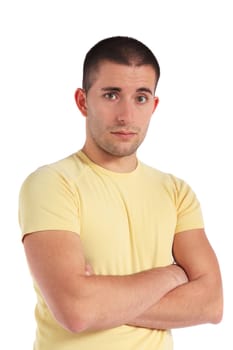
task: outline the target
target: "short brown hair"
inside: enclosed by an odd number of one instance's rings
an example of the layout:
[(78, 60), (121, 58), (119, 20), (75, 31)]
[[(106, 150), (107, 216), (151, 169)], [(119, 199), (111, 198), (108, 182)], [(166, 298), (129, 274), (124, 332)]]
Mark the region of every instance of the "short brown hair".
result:
[(99, 63), (102, 61), (109, 61), (121, 64), (128, 65), (134, 65), (138, 66), (145, 65), (149, 65), (153, 67), (155, 71), (156, 75), (156, 86), (160, 76), (160, 67), (158, 62), (155, 56), (150, 49), (141, 42), (133, 38), (125, 36), (115, 36), (100, 41), (88, 51), (85, 58), (83, 68), (83, 81), (82, 85), (83, 89), (87, 92), (90, 88), (93, 82), (93, 74), (98, 68)]

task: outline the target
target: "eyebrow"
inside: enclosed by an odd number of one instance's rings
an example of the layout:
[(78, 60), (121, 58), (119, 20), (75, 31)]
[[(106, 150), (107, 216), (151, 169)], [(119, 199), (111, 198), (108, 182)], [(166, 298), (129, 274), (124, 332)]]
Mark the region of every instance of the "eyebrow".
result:
[(151, 89), (144, 87), (142, 87), (138, 89), (135, 91), (140, 92), (146, 92), (152, 95), (154, 94), (152, 93)]
[[(122, 88), (112, 86), (109, 86), (101, 88), (102, 91), (114, 91), (121, 92), (122, 90)], [(153, 97), (153, 91), (152, 93), (151, 89), (144, 87), (140, 87), (142, 88), (139, 88), (135, 91), (138, 92), (146, 92), (152, 95)]]
[(107, 87), (101, 88), (102, 91), (114, 91), (121, 92), (122, 90), (122, 89), (118, 87), (109, 86)]

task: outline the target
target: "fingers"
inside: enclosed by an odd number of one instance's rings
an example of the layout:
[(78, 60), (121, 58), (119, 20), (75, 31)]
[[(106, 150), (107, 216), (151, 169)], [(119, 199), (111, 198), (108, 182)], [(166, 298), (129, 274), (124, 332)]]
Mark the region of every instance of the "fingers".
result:
[(94, 272), (91, 265), (88, 263), (86, 263), (85, 268), (85, 274), (86, 276), (90, 276), (94, 274)]

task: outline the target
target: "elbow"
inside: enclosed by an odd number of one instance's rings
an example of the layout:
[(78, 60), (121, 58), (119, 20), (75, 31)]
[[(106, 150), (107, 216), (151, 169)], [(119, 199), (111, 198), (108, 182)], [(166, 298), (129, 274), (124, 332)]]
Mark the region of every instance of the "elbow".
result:
[(69, 317), (63, 325), (68, 331), (74, 334), (79, 334), (83, 332), (88, 330), (89, 328), (89, 326), (86, 320), (83, 318), (79, 316), (73, 318)]
[(74, 295), (70, 293), (65, 295), (65, 297), (63, 293), (60, 298), (58, 295), (57, 297), (50, 306), (53, 306), (50, 309), (58, 323), (65, 329), (72, 333), (77, 334), (90, 330), (94, 327), (97, 322), (97, 311), (95, 307), (94, 298), (85, 290), (88, 290), (85, 283), (82, 283), (83, 289)]
[(222, 320), (223, 316), (223, 307), (224, 303), (223, 296), (223, 288), (222, 284), (221, 279), (215, 280), (211, 280), (209, 279), (205, 285), (205, 287), (203, 291), (203, 310), (205, 310), (206, 319), (207, 323), (215, 324), (219, 324)]
[(220, 302), (219, 304), (214, 306), (213, 308), (210, 322), (213, 324), (218, 324), (222, 321), (223, 315), (223, 304)]
[(220, 315), (217, 315), (213, 318), (211, 323), (214, 324), (219, 324), (222, 320), (222, 314), (218, 314)]
[(218, 324), (222, 321), (223, 315), (223, 299), (222, 295), (217, 298), (216, 298), (215, 302), (211, 304), (209, 310), (210, 320), (209, 318), (210, 323), (214, 324)]
[(75, 306), (71, 307), (67, 307), (61, 308), (55, 312), (53, 312), (53, 315), (59, 324), (65, 329), (72, 333), (77, 334), (81, 333), (90, 329), (91, 325), (91, 316), (89, 312), (84, 312), (83, 308), (79, 307), (73, 307)]
[(210, 318), (210, 323), (214, 324), (218, 324), (222, 321), (223, 313), (224, 312), (213, 312)]

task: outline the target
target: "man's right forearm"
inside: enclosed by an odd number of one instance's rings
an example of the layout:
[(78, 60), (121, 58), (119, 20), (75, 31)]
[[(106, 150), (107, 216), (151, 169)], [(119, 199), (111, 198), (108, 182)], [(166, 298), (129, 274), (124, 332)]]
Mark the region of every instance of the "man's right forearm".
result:
[[(76, 293), (69, 295), (67, 299), (69, 312), (62, 323), (70, 330), (74, 332), (80, 332), (86, 330), (98, 330), (112, 328), (126, 323), (130, 320), (136, 317), (162, 298), (166, 294), (173, 289), (187, 281), (187, 278), (182, 269), (174, 265), (166, 267), (157, 268), (126, 276), (101, 276), (93, 275), (79, 276), (79, 283), (81, 287), (77, 289)], [(70, 306), (72, 303), (72, 309)]]

